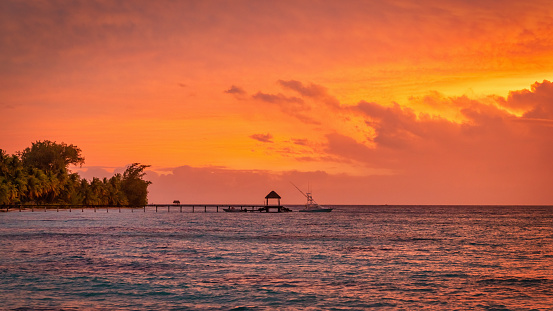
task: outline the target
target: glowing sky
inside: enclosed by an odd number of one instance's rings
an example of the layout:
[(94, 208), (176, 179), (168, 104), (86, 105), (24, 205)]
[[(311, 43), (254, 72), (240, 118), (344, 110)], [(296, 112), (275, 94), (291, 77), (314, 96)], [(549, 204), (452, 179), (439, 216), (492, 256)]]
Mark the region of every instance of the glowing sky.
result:
[(134, 161), (152, 165), (149, 202), (216, 202), (261, 203), (269, 190), (276, 190), (287, 204), (304, 201), (289, 181), (307, 189), (308, 182), (320, 204), (553, 204), (553, 83), (553, 17), (551, 1), (152, 1), (0, 1), (0, 147), (10, 153), (24, 149), (34, 141), (46, 139), (79, 145), (87, 161), (79, 173), (87, 178), (108, 176)]

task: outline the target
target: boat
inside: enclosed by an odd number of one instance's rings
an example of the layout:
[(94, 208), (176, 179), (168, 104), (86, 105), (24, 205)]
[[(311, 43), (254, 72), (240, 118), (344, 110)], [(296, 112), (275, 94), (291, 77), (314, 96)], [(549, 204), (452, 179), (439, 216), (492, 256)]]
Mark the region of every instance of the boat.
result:
[(223, 211), (226, 212), (247, 212), (247, 210), (245, 209), (239, 208), (241, 209), (236, 208), (232, 206), (231, 206), (227, 208), (223, 208)]
[(328, 208), (321, 206), (317, 203), (314, 200), (311, 193), (309, 192), (305, 193), (295, 185), (292, 183), (297, 190), (304, 195), (307, 199), (307, 203), (306, 203), (304, 208), (298, 211), (301, 212), (330, 212), (334, 209), (332, 208)]
[(307, 202), (304, 209), (302, 209), (298, 212), (330, 212), (334, 209), (321, 206), (314, 201), (312, 197), (311, 193), (307, 192), (305, 195), (307, 199)]

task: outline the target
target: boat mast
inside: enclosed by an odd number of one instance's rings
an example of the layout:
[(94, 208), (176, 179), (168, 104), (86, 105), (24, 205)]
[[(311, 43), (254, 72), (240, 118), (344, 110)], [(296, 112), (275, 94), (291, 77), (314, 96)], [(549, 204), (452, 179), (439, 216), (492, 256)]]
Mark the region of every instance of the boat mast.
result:
[(295, 188), (307, 198), (307, 204), (305, 205), (318, 205), (314, 200), (312, 197), (312, 195), (309, 189), (309, 182), (308, 185), (308, 191), (309, 192), (305, 193), (298, 187), (294, 184), (295, 183), (290, 182)]

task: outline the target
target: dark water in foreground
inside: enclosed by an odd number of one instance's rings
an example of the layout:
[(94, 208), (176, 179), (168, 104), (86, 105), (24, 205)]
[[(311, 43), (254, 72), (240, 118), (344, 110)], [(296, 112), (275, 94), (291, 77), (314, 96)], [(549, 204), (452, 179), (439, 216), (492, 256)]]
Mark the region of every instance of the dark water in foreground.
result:
[(553, 309), (553, 207), (444, 207), (434, 206), (412, 207), (357, 207), (337, 206), (333, 212), (316, 214), (306, 213), (263, 214), (237, 213), (189, 213), (121, 210), (99, 211), (88, 210), (0, 213), (0, 309), (76, 310), (87, 309), (226, 310), (236, 308), (240, 310), (296, 309), (331, 310), (380, 308), (385, 309), (413, 309), (540, 310)]

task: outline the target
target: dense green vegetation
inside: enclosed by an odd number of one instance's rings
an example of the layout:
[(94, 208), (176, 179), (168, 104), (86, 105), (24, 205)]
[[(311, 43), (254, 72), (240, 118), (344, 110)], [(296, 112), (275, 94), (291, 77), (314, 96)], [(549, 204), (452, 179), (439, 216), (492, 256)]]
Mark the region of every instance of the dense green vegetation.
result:
[(31, 147), (12, 155), (8, 155), (4, 150), (0, 149), (0, 205), (19, 204), (42, 204), (103, 205), (120, 206), (124, 205), (141, 206), (147, 204), (147, 198), (149, 181), (143, 180), (145, 169), (150, 166), (137, 163), (128, 166), (123, 175), (116, 174), (110, 178), (94, 178), (90, 181), (80, 177), (77, 173), (73, 173), (67, 168), (71, 165), (83, 165), (85, 160), (81, 153), (81, 149), (73, 145), (60, 144), (46, 140), (33, 143)]

